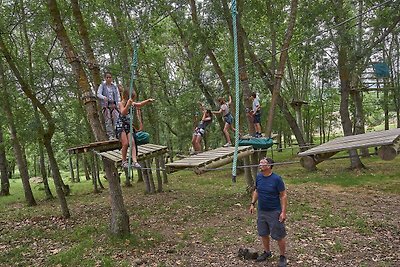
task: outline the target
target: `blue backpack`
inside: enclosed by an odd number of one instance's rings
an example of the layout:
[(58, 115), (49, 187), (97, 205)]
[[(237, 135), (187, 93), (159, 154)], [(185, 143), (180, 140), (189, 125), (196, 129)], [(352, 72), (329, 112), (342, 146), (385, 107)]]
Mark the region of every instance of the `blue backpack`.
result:
[(137, 145), (141, 145), (149, 143), (149, 139), (150, 135), (149, 133), (142, 131), (140, 131), (135, 133), (135, 139), (137, 143)]

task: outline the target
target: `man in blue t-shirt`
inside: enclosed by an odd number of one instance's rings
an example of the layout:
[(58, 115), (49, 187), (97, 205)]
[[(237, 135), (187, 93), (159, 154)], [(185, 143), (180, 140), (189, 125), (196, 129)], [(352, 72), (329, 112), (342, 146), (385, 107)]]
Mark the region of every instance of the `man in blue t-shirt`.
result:
[(258, 199), (258, 212), (257, 225), (258, 233), (260, 237), (265, 251), (255, 260), (259, 262), (264, 261), (272, 256), (270, 248), (270, 236), (275, 240), (277, 240), (280, 252), (279, 267), (286, 267), (286, 261), (285, 253), (286, 247), (286, 242), (285, 238), (286, 234), (285, 226), (287, 201), (286, 191), (284, 182), (280, 176), (272, 172), (274, 161), (269, 158), (263, 158), (259, 164), (260, 171), (256, 178), (256, 187), (253, 193), (250, 209), (250, 213), (254, 214), (255, 208), (255, 204)]

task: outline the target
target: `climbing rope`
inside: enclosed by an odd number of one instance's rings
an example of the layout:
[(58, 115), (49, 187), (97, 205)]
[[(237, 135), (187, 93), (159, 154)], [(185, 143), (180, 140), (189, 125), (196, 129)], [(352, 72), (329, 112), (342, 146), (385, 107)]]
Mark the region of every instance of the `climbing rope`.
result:
[[(131, 74), (129, 96), (130, 98), (132, 95), (134, 82), (136, 79), (136, 73), (138, 62), (138, 42), (139, 42), (138, 38), (134, 38), (133, 49), (133, 54), (131, 70)], [(129, 145), (128, 166), (128, 171), (129, 175), (131, 173), (132, 153), (132, 149), (133, 149), (132, 145), (133, 141), (132, 141), (134, 137), (132, 133), (133, 131), (133, 114), (134, 114), (133, 110), (133, 106), (131, 104), (129, 113), (130, 115), (130, 132)]]
[(232, 0), (231, 4), (232, 20), (233, 33), (234, 51), (234, 61), (235, 67), (234, 65), (235, 73), (235, 147), (233, 163), (232, 168), (232, 181), (236, 183), (236, 177), (237, 173), (236, 173), (238, 153), (239, 133), (239, 84), (239, 74), (238, 53), (237, 34), (236, 17), (237, 15), (236, 0)]

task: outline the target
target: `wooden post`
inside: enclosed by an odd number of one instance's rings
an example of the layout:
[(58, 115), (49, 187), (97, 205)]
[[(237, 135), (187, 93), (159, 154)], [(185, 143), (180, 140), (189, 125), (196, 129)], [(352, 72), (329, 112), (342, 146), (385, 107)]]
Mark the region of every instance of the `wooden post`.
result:
[(131, 176), (127, 168), (123, 168), (124, 170), (125, 178), (126, 178), (125, 182), (125, 186), (130, 187), (132, 186), (131, 181), (130, 183), (130, 178)]
[(162, 172), (163, 178), (163, 182), (164, 184), (168, 184), (167, 172), (166, 168), (164, 155), (161, 155), (160, 158), (161, 168), (163, 169)]
[(156, 168), (157, 182), (158, 185), (157, 192), (162, 192), (162, 181), (160, 167), (160, 161), (163, 160), (161, 156), (157, 156), (159, 157), (155, 157)]
[(396, 146), (392, 145), (394, 146), (381, 146), (378, 150), (378, 154), (381, 159), (387, 161), (393, 160), (397, 155), (397, 151)]
[(91, 153), (90, 156), (90, 163), (92, 171), (92, 181), (94, 193), (98, 193), (99, 192), (97, 186), (97, 176), (95, 166), (94, 157), (94, 153)]
[(310, 171), (312, 171), (316, 170), (316, 165), (331, 157), (337, 153), (339, 151), (334, 151), (336, 152), (331, 152), (313, 155), (309, 155), (301, 157), (300, 162), (301, 165), (305, 168)]
[(144, 169), (146, 168), (145, 161), (140, 162), (138, 163), (145, 168), (140, 169), (139, 171), (138, 169), (138, 173), (141, 172), (141, 174), (142, 178), (145, 183), (145, 185), (146, 193), (150, 193), (151, 191), (150, 187), (150, 183), (147, 171), (148, 170)]
[(105, 189), (101, 182), (100, 175), (100, 169), (99, 165), (100, 166), (98, 161), (98, 157), (95, 157), (96, 172), (97, 176), (96, 178), (99, 185), (101, 189)]
[[(143, 176), (143, 172), (141, 170), (137, 170), (138, 178), (137, 183), (144, 182)], [(144, 162), (142, 161), (138, 163), (141, 164), (139, 165), (143, 166)]]
[(80, 182), (79, 171), (79, 154), (76, 154), (76, 165), (77, 171), (76, 180), (73, 180), (73, 182)]
[(73, 167), (71, 154), (69, 154), (69, 165), (70, 169), (71, 181), (73, 182), (75, 180), (74, 176), (74, 172)]
[(317, 163), (315, 161), (313, 156), (304, 156), (306, 157), (301, 157), (300, 162), (301, 166), (310, 171), (315, 171)]
[(151, 159), (146, 159), (145, 162), (146, 164), (145, 165), (147, 169), (147, 172), (150, 184), (150, 193), (154, 194), (155, 192), (155, 185), (152, 172), (151, 167)]

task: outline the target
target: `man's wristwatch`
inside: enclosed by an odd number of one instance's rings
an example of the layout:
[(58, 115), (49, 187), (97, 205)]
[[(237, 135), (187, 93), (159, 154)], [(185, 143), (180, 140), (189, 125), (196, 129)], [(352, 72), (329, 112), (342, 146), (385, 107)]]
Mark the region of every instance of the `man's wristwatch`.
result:
[(254, 207), (255, 203), (256, 202), (251, 202), (251, 206), (252, 204)]

